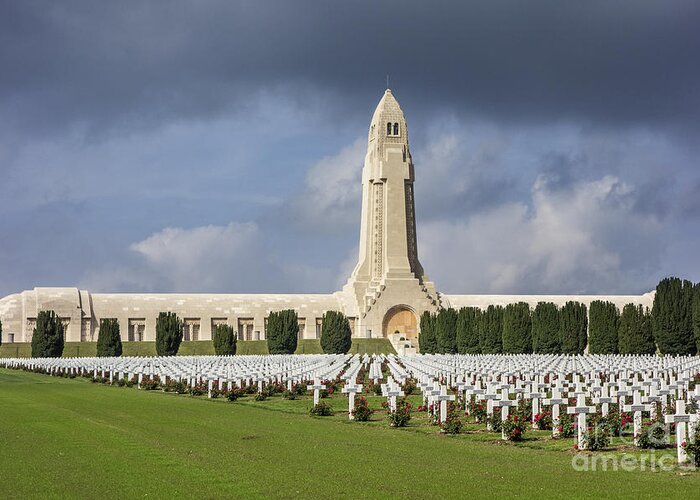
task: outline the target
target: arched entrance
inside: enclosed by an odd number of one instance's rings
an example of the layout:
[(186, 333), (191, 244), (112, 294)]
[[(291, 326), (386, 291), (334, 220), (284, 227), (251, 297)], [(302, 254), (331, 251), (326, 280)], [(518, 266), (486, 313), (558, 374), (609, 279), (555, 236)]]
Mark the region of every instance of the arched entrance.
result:
[(383, 336), (386, 337), (397, 332), (410, 341), (415, 346), (417, 346), (418, 330), (417, 318), (413, 311), (407, 306), (395, 306), (386, 313), (383, 323)]

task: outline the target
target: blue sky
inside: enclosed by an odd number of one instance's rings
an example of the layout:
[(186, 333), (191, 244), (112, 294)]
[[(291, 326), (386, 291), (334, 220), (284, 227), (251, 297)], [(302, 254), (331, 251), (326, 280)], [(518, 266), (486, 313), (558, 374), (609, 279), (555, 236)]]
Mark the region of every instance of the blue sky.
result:
[(574, 2), (325, 2), (0, 2), (0, 278), (0, 295), (40, 286), (79, 286), (93, 291), (328, 292), (338, 289), (355, 263), (359, 233), (360, 179), (368, 122), (384, 89), (386, 74), (407, 118), (416, 173), (416, 205), (420, 259), (440, 291), (454, 293), (640, 293), (652, 289), (660, 277), (673, 274), (700, 281), (700, 89), (700, 5), (695, 2), (608, 1)]

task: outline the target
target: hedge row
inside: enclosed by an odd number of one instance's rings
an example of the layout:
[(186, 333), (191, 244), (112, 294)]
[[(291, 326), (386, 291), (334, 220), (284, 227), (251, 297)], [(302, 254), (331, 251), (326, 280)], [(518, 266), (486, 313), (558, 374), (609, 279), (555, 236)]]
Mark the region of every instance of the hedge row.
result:
[(521, 302), (503, 306), (490, 305), (484, 310), (474, 307), (465, 307), (459, 310), (445, 309), (436, 314), (424, 313), (421, 319), (420, 350), (424, 353), (447, 353), (456, 352), (464, 354), (521, 353), (548, 353), (581, 354), (587, 349), (592, 354), (638, 354), (695, 355), (700, 351), (700, 284), (672, 277), (659, 281), (651, 311), (640, 305), (626, 304), (621, 311), (611, 302), (598, 300), (591, 302), (589, 312), (584, 304), (572, 300), (560, 308), (550, 302), (539, 302), (532, 311), (527, 303)]

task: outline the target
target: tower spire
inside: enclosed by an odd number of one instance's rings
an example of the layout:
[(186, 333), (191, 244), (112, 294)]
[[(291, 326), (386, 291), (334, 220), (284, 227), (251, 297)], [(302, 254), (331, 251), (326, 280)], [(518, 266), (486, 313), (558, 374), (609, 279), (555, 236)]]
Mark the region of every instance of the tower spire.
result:
[(389, 81), (387, 76), (387, 87), (373, 115), (368, 133), (368, 145), (362, 175), (362, 213), (358, 262), (344, 289), (348, 296), (353, 295), (361, 327), (374, 332), (382, 332), (384, 316), (399, 301), (414, 311), (435, 310), (437, 306), (437, 297), (433, 284), (429, 282), (418, 259), (414, 199), (413, 193), (414, 171), (409, 145), (407, 124), (401, 107), (388, 86)]

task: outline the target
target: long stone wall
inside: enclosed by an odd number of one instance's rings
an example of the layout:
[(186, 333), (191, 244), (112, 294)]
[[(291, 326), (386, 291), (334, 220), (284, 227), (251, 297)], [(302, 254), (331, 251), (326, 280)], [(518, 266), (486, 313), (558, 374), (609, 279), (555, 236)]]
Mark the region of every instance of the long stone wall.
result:
[[(300, 319), (300, 337), (306, 339), (317, 339), (322, 315), (329, 310), (339, 310), (351, 316), (351, 324), (354, 330), (356, 319), (340, 291), (332, 294), (95, 294), (75, 288), (37, 288), (0, 298), (0, 317), (3, 326), (2, 339), (4, 343), (30, 341), (38, 312), (42, 310), (54, 310), (66, 326), (66, 341), (96, 341), (99, 331), (99, 321), (103, 318), (115, 318), (119, 320), (123, 341), (154, 341), (156, 318), (161, 311), (173, 311), (186, 322), (186, 340), (210, 340), (216, 324), (227, 324), (233, 326), (241, 340), (262, 340), (266, 338), (266, 319), (270, 312), (285, 309), (295, 309)], [(532, 309), (540, 302), (552, 302), (560, 306), (571, 300), (582, 302), (588, 306), (592, 300), (607, 300), (615, 303), (620, 310), (625, 304), (632, 303), (652, 307), (654, 291), (639, 296), (549, 295), (441, 295), (441, 306), (457, 308), (468, 306), (485, 308), (492, 304), (505, 306), (510, 303), (527, 302)], [(355, 337), (363, 337), (363, 332), (353, 331)]]

